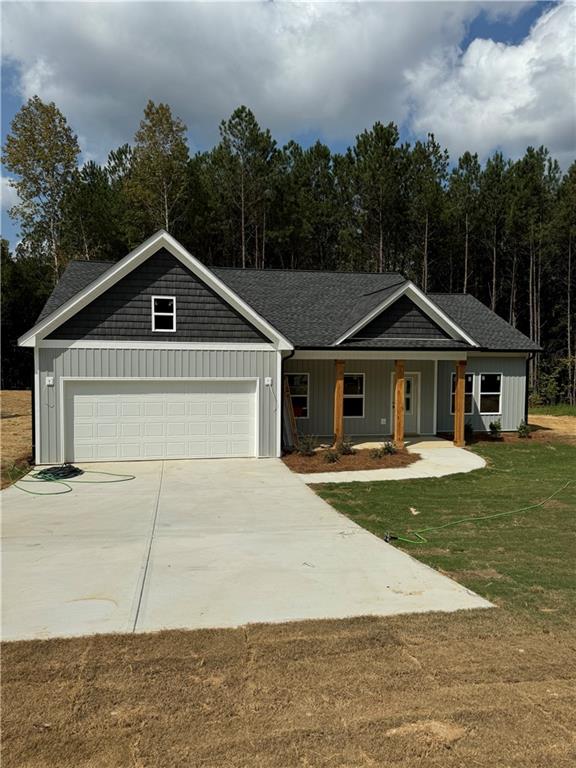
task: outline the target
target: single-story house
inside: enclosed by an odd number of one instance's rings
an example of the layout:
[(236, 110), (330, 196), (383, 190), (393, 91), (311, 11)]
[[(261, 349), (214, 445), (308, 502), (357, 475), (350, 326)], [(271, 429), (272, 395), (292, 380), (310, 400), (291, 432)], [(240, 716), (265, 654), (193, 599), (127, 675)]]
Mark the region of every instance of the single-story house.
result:
[(162, 230), (117, 262), (75, 261), (68, 266), (33, 327), (18, 343), (35, 350), (34, 427), (36, 463), (207, 457), (276, 457), (282, 453), (283, 381), (287, 381), (298, 431), (329, 440), (343, 437), (404, 440), (404, 436), (452, 432), (457, 445), (463, 444), (466, 420), (477, 430), (486, 430), (490, 422), (499, 420), (503, 430), (515, 430), (526, 416), (527, 360), (539, 347), (469, 294), (426, 294), (399, 273), (375, 273), (209, 268)]

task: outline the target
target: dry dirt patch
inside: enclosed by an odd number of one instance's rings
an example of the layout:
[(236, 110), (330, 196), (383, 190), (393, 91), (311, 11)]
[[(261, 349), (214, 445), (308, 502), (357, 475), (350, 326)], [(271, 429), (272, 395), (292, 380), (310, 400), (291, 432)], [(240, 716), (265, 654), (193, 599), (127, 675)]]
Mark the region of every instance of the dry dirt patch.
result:
[(498, 610), (439, 614), (250, 626), (234, 630), (211, 630), (10, 643), (3, 648), (3, 767), (116, 768), (134, 766), (161, 768), (355, 768), (371, 767), (452, 768), (467, 766), (506, 766), (510, 768), (573, 767), (575, 750), (576, 662), (573, 651), (574, 626), (544, 627)]
[(0, 394), (1, 416), (0, 422), (1, 434), (1, 450), (2, 488), (10, 483), (9, 472), (15, 466), (27, 467), (31, 459), (32, 445), (32, 407), (30, 391), (2, 390)]
[(324, 458), (325, 451), (316, 451), (313, 456), (302, 456), (296, 453), (286, 454), (282, 459), (287, 466), (294, 472), (307, 474), (312, 473), (380, 469), (405, 467), (417, 461), (421, 458), (419, 454), (411, 453), (405, 450), (399, 450), (393, 454), (389, 454), (377, 459), (371, 458), (369, 449), (359, 449), (352, 455), (341, 455), (338, 461), (329, 464)]
[(553, 416), (529, 414), (529, 425), (536, 428), (532, 433), (532, 438), (548, 441), (557, 440), (571, 444), (576, 444), (576, 417), (572, 416)]

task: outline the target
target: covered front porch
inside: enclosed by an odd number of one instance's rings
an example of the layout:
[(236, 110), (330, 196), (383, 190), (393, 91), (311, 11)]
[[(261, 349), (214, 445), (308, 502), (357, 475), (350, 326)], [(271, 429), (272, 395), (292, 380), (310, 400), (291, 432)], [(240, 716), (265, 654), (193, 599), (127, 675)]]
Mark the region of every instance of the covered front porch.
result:
[[(288, 379), (298, 434), (312, 435), (325, 443), (336, 443), (347, 437), (354, 443), (392, 440), (397, 447), (403, 447), (407, 441), (419, 437), (434, 437), (437, 431), (439, 402), (444, 397), (453, 413), (454, 445), (464, 446), (466, 358), (465, 352), (444, 351), (426, 352), (358, 351), (338, 350), (338, 357), (326, 350), (300, 350), (285, 363), (284, 372)], [(438, 392), (438, 366), (441, 361), (453, 369), (452, 391)]]

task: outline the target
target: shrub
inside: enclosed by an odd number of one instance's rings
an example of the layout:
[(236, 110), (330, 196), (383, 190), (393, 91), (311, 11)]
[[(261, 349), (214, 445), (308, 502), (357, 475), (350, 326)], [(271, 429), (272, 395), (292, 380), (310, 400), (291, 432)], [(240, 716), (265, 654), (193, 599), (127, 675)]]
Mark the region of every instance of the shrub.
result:
[(299, 455), (304, 456), (314, 456), (315, 450), (317, 444), (317, 440), (314, 436), (310, 435), (300, 435), (298, 441), (296, 451)]
[(489, 428), (490, 434), (493, 438), (498, 439), (501, 437), (502, 428), (500, 419), (489, 423)]
[(464, 428), (464, 434), (465, 442), (470, 444), (473, 440), (474, 436), (474, 430), (472, 425), (471, 422), (466, 422)]
[(340, 459), (340, 454), (337, 450), (329, 449), (324, 452), (323, 457), (325, 462), (331, 464), (338, 462)]
[(517, 430), (518, 437), (523, 439), (530, 438), (530, 429), (528, 425), (524, 419), (519, 424)]
[(354, 448), (351, 440), (347, 438), (344, 438), (336, 444), (335, 449), (340, 455), (355, 455), (356, 451)]
[(372, 459), (376, 460), (384, 458), (387, 455), (394, 455), (397, 451), (393, 443), (388, 441), (375, 448), (371, 449), (369, 454)]

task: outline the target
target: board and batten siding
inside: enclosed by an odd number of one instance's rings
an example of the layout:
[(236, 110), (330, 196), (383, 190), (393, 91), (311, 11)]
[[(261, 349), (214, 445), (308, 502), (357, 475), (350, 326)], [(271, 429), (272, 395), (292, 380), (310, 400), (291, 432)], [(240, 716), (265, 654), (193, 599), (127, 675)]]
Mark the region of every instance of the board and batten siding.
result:
[[(474, 373), (473, 394), (473, 413), (464, 417), (476, 431), (488, 431), (490, 422), (500, 419), (503, 431), (515, 431), (520, 423), (525, 417), (526, 370), (526, 359), (524, 355), (513, 357), (475, 357), (469, 354), (465, 373)], [(454, 362), (440, 361), (438, 365), (438, 424), (437, 428), (439, 432), (452, 432), (454, 425), (454, 417), (451, 413), (451, 374), (455, 371)], [(479, 410), (480, 394), (480, 377), (481, 373), (502, 373), (501, 415), (481, 415)]]
[[(364, 418), (344, 418), (344, 432), (347, 437), (364, 436), (386, 436), (391, 434), (392, 428), (391, 408), (392, 404), (391, 386), (394, 364), (393, 360), (345, 360), (345, 373), (365, 373), (365, 391)], [(322, 437), (330, 437), (333, 433), (334, 391), (335, 367), (334, 360), (308, 360), (288, 359), (285, 364), (285, 373), (309, 373), (309, 418), (298, 418), (296, 422), (299, 433)], [(435, 361), (412, 361), (407, 358), (405, 367), (406, 373), (420, 373), (421, 390), (420, 401), (420, 434), (434, 434), (434, 389)]]
[[(266, 350), (115, 349), (111, 348), (39, 348), (39, 392), (40, 444), (37, 448), (37, 463), (56, 463), (61, 461), (61, 406), (60, 397), (62, 377), (113, 378), (165, 378), (173, 380), (185, 378), (259, 378), (259, 454), (262, 458), (277, 456), (276, 414), (280, 396), (278, 389), (278, 352)], [(46, 386), (46, 376), (54, 376), (54, 386)], [(272, 386), (265, 386), (264, 377), (272, 377)]]

